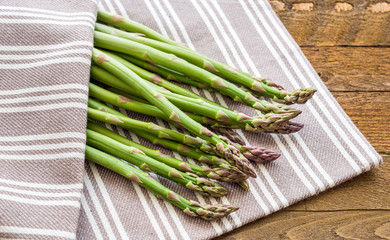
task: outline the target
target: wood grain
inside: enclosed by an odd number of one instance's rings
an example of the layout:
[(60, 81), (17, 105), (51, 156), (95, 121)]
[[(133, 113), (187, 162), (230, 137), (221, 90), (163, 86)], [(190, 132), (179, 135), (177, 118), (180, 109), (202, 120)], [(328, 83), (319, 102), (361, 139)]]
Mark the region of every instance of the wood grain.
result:
[(302, 46), (390, 46), (390, 2), (385, 0), (348, 0), (344, 1), (334, 0), (325, 0), (321, 1), (309, 0), (274, 0), (270, 1), (279, 17), (283, 22), (294, 39)]
[(390, 91), (390, 48), (358, 47), (302, 47), (302, 50), (321, 78), (326, 84), (330, 91)]
[(286, 211), (281, 211), (263, 219), (238, 229), (227, 235), (216, 239), (237, 240), (279, 239), (367, 239), (371, 240), (380, 239), (390, 239), (390, 235), (387, 228), (390, 223), (390, 211), (376, 211), (365, 210), (361, 211), (346, 211), (324, 212), (308, 212)]
[(301, 47), (304, 53), (334, 96), (355, 124), (384, 159), (384, 164), (378, 168), (363, 174), (317, 196), (307, 199), (285, 209), (219, 237), (218, 240), (227, 239), (349, 239), (390, 239), (390, 111), (390, 2), (378, 0), (350, 0), (346, 1), (324, 0), (270, 0), (273, 7), (291, 34)]
[(359, 129), (379, 153), (386, 154), (390, 154), (390, 128), (387, 126), (390, 126), (390, 92), (333, 92), (333, 94), (344, 110)]

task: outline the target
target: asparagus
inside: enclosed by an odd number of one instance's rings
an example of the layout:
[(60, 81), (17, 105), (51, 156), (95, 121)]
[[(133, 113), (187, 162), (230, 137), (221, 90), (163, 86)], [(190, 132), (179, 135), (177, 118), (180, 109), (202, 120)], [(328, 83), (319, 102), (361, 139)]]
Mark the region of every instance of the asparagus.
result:
[(95, 123), (88, 121), (87, 128), (111, 138), (119, 142), (128, 146), (134, 147), (142, 151), (148, 156), (157, 160), (169, 166), (181, 171), (190, 173), (194, 173), (197, 175), (201, 175), (205, 177), (226, 182), (239, 182), (246, 178), (246, 176), (240, 172), (235, 171), (228, 168), (215, 167), (211, 168), (206, 166), (200, 166), (190, 163), (185, 162), (169, 156), (162, 153), (158, 150), (153, 150), (119, 135), (112, 131)]
[(148, 62), (138, 59), (132, 57), (127, 55), (118, 53), (118, 55), (130, 62), (142, 68), (146, 69), (159, 75), (162, 76), (168, 80), (184, 83), (192, 86), (204, 89), (206, 89), (209, 91), (214, 91), (213, 89), (206, 84), (199, 82), (188, 77), (181, 73), (170, 70), (157, 65), (152, 64)]
[(243, 145), (245, 144), (245, 142), (239, 134), (232, 129), (228, 128), (220, 128), (216, 127), (218, 128), (213, 128), (213, 130), (221, 135), (222, 135), (228, 138), (230, 141)]
[(97, 15), (97, 20), (110, 25), (124, 29), (128, 31), (142, 34), (150, 38), (160, 41), (173, 44), (177, 44), (176, 42), (162, 35), (148, 27), (139, 23), (123, 17), (119, 15), (101, 10), (98, 10)]
[[(245, 128), (247, 124), (251, 129), (262, 129), (262, 131), (267, 131), (272, 132), (278, 129), (280, 125), (284, 125), (292, 116), (288, 114), (277, 114), (269, 113), (265, 115), (251, 118), (245, 114), (231, 111), (216, 104), (212, 105), (202, 101), (172, 93), (170, 93), (154, 87), (150, 83), (150, 87), (153, 88), (169, 100), (176, 106), (185, 111), (190, 111), (216, 120), (220, 122), (239, 122)], [(136, 95), (139, 97), (140, 93), (134, 89), (129, 87), (114, 76), (103, 69), (96, 66), (91, 66), (91, 77), (96, 80), (103, 83), (126, 91)], [(109, 95), (109, 93), (101, 91), (99, 95), (100, 97), (93, 95), (98, 98), (104, 98), (104, 95)], [(112, 97), (110, 104), (117, 105), (116, 100)], [(107, 101), (105, 98), (101, 100)], [(136, 105), (134, 103), (130, 105)]]
[(121, 57), (116, 54), (111, 53), (107, 51), (104, 51), (100, 50), (104, 53), (108, 55), (127, 67), (142, 78), (171, 91), (175, 93), (176, 93), (193, 98), (200, 99), (211, 104), (215, 104), (215, 103), (192, 92), (187, 89), (183, 88), (164, 79), (159, 76), (144, 69), (128, 61)]
[[(236, 101), (240, 101), (264, 113), (274, 112), (272, 113), (286, 113), (291, 115), (294, 117), (300, 114), (300, 110), (289, 108), (289, 107), (277, 104), (272, 104), (264, 100), (260, 100), (256, 98), (250, 93), (244, 91), (233, 84), (203, 69), (189, 63), (184, 60), (179, 58), (174, 55), (166, 53), (142, 44), (129, 40), (117, 37), (105, 33), (94, 31), (94, 43), (96, 47), (107, 49), (124, 53), (143, 60), (163, 66), (176, 71), (181, 72), (192, 78), (205, 83), (217, 90), (223, 94), (231, 97)], [(96, 55), (98, 50), (95, 48), (95, 56), (99, 57)], [(103, 62), (107, 63), (100, 58), (99, 62)], [(104, 63), (100, 65), (105, 65)]]
[(194, 217), (200, 217), (206, 220), (210, 221), (218, 219), (238, 210), (238, 207), (223, 204), (219, 205), (202, 205), (195, 201), (186, 199), (164, 186), (152, 178), (148, 174), (129, 165), (114, 157), (87, 145), (85, 155), (88, 160), (111, 170), (138, 184), (160, 197), (183, 210), (184, 213)]
[(87, 129), (87, 144), (100, 150), (118, 157), (137, 166), (142, 170), (155, 173), (163, 177), (171, 180), (180, 185), (182, 185), (191, 190), (198, 192), (203, 195), (207, 196), (218, 197), (223, 196), (227, 194), (227, 189), (215, 182), (200, 177), (195, 174), (191, 174), (180, 171), (148, 156), (143, 152), (137, 148), (125, 145), (109, 137), (89, 129)]
[[(142, 131), (131, 129), (127, 129), (129, 130), (137, 135), (146, 139), (156, 145), (160, 145), (167, 148), (177, 152), (187, 157), (195, 159), (199, 161), (213, 166), (214, 167), (229, 169), (233, 171), (231, 174), (236, 175), (235, 171), (242, 175), (247, 178), (239, 169), (232, 165), (224, 159), (218, 157), (207, 153), (213, 151), (207, 145), (203, 145), (199, 148), (195, 148), (170, 140), (158, 137), (154, 135), (147, 131)], [(89, 98), (88, 102), (88, 106), (97, 110), (112, 114), (117, 116), (121, 116), (126, 117), (123, 114), (103, 104)]]
[(143, 84), (143, 79), (114, 59), (106, 55), (97, 49), (95, 47), (92, 52), (92, 60), (94, 63), (111, 72), (131, 87), (135, 88), (146, 100), (157, 107), (168, 116), (170, 120), (179, 123), (191, 133), (205, 140), (214, 146), (214, 151), (224, 157), (234, 165), (238, 167), (240, 170), (249, 175), (255, 177), (256, 174), (249, 162), (242, 154), (231, 145), (220, 139), (220, 137), (189, 117), (169, 101), (161, 94)]
[(234, 68), (217, 61), (188, 48), (184, 48), (175, 44), (165, 42), (142, 37), (124, 31), (100, 24), (94, 28), (98, 31), (103, 32), (146, 45), (164, 52), (172, 54), (208, 71), (237, 84), (244, 86), (260, 95), (270, 97), (274, 100), (285, 104), (304, 103), (312, 97), (316, 91), (315, 89), (309, 88), (298, 89), (291, 92), (286, 92), (278, 85), (268, 80), (252, 76), (251, 75), (235, 69)]
[[(181, 133), (173, 130), (161, 127), (151, 122), (145, 122), (133, 119), (126, 116), (121, 116), (115, 115), (101, 111), (88, 107), (88, 117), (93, 119), (107, 123), (117, 125), (129, 129), (143, 130), (162, 138), (172, 139), (183, 143), (190, 146), (195, 146), (200, 147), (205, 145), (205, 141), (199, 138), (195, 138), (186, 134)], [(91, 102), (91, 100), (88, 101)]]

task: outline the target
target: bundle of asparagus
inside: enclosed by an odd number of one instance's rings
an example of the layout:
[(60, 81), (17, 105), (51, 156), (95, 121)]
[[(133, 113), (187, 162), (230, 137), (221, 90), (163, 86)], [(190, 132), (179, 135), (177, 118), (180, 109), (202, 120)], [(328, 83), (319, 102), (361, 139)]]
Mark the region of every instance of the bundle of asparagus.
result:
[[(153, 173), (206, 196), (219, 197), (228, 193), (227, 189), (213, 180), (225, 182), (235, 182), (247, 190), (249, 177), (257, 177), (254, 169), (249, 160), (263, 164), (273, 161), (281, 155), (267, 148), (246, 145), (244, 140), (233, 129), (241, 129), (257, 133), (271, 133), (286, 134), (299, 131), (304, 125), (290, 121), (302, 112), (287, 105), (304, 103), (312, 97), (316, 90), (309, 88), (298, 89), (290, 92), (285, 91), (283, 87), (268, 80), (253, 76), (235, 69), (179, 44), (141, 24), (108, 12), (98, 11), (98, 22), (95, 26), (94, 39), (95, 47), (92, 52), (91, 81), (89, 88), (87, 138), (86, 158), (118, 173), (134, 181), (180, 208), (187, 214), (209, 220), (217, 219), (237, 210), (237, 207), (224, 205), (216, 206), (202, 206), (196, 202), (185, 199), (150, 178), (144, 171)], [(179, 82), (208, 91), (214, 91), (243, 103), (257, 110), (259, 116), (249, 116), (241, 112), (233, 111), (174, 83)], [(110, 130), (94, 122), (98, 121), (124, 128), (156, 145), (161, 146), (198, 161), (204, 165), (198, 165), (177, 159), (123, 137)], [(165, 128), (153, 123), (133, 119), (107, 106), (102, 102), (131, 111), (162, 119), (180, 130)], [(276, 103), (261, 99), (266, 96)], [(139, 170), (130, 165), (136, 166)]]

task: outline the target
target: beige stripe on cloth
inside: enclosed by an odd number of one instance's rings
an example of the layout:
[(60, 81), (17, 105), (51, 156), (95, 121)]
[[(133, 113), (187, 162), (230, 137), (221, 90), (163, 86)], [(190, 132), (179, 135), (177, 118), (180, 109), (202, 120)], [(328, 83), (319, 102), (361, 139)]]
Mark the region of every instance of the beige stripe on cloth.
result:
[[(243, 0), (102, 0), (97, 4), (100, 8), (123, 15), (147, 25), (179, 42), (228, 64), (256, 75), (269, 78), (291, 89), (312, 86), (320, 90), (308, 104), (296, 107), (304, 111), (296, 120), (305, 123), (305, 128), (298, 133), (284, 136), (239, 132), (248, 144), (264, 146), (282, 153), (281, 159), (268, 165), (255, 165), (258, 178), (250, 180), (250, 192), (246, 193), (232, 183), (226, 185), (230, 192), (225, 198), (207, 198), (184, 189), (163, 178), (154, 176), (160, 182), (182, 195), (203, 203), (228, 203), (240, 206), (240, 210), (223, 219), (211, 223), (185, 216), (176, 208), (133, 183), (112, 172), (91, 163), (83, 164), (83, 155), (89, 61), (92, 42), (92, 26), (95, 18), (96, 6), (95, 1), (53, 1), (26, 2), (19, 0), (0, 4), (7, 6), (0, 9), (0, 30), (8, 34), (0, 34), (0, 116), (2, 124), (0, 128), (0, 168), (0, 213), (0, 236), (17, 238), (136, 239), (209, 239), (253, 221), (334, 186), (376, 166), (381, 162), (381, 158), (349, 119), (318, 77), (309, 63), (270, 7), (267, 1)], [(255, 111), (222, 96), (191, 88), (191, 90), (230, 108), (255, 115)], [(153, 146), (123, 129), (114, 127), (114, 131), (135, 141)], [(167, 126), (160, 120), (142, 116), (120, 109), (121, 112), (140, 119), (148, 119), (162, 126)], [(182, 157), (161, 148), (164, 153)], [(1, 12), (14, 12), (18, 14), (8, 15)], [(81, 195), (82, 182), (85, 187)]]

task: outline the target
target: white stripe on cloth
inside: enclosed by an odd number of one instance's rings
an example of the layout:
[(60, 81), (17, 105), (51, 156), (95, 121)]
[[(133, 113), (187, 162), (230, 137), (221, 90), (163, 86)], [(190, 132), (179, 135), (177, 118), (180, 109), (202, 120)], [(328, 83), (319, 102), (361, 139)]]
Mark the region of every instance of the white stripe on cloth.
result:
[(78, 189), (82, 189), (84, 185), (80, 184), (47, 184), (41, 183), (25, 182), (12, 180), (6, 179), (1, 179), (0, 177), (0, 183), (8, 184), (13, 185), (25, 187), (34, 188), (48, 189), (59, 190)]
[[(269, 34), (276, 45), (280, 50), (286, 58), (288, 63), (292, 68), (303, 84), (308, 85), (308, 83), (306, 79), (294, 60), (293, 60), (291, 55), (287, 53), (287, 50), (276, 35), (272, 28), (270, 26), (264, 19), (263, 15), (253, 1), (249, 0), (250, 5), (258, 17), (264, 27)], [(339, 135), (350, 148), (358, 158), (363, 165), (368, 170), (369, 166), (368, 162), (361, 153), (356, 147), (350, 140), (347, 135), (332, 116), (317, 95), (312, 99), (319, 107), (327, 117)], [(314, 80), (313, 82), (320, 91), (324, 97), (328, 99), (328, 104), (330, 104), (332, 108), (337, 109), (336, 107), (325, 93), (326, 92), (312, 74), (308, 68), (307, 72)], [(291, 82), (295, 87), (299, 88), (299, 85), (295, 80)], [(307, 65), (302, 61), (301, 65), (303, 66)], [(297, 53), (297, 56), (300, 56), (300, 53)]]
[(77, 138), (83, 140), (85, 140), (86, 136), (85, 133), (75, 132), (60, 132), (58, 133), (45, 134), (31, 135), (11, 136), (0, 136), (0, 142), (4, 141), (4, 142), (25, 141), (30, 141), (47, 140), (51, 140), (67, 138)]
[(37, 150), (35, 151), (47, 150), (64, 149), (73, 148), (84, 149), (86, 145), (82, 142), (75, 142), (70, 142), (59, 143), (45, 144), (26, 145), (22, 145), (4, 146), (0, 145), (0, 151), (16, 151), (21, 152), (19, 151), (24, 151)]
[(40, 54), (29, 54), (31, 55), (23, 54), (18, 54), (20, 55), (12, 54), (0, 55), (0, 60), (30, 60), (35, 59), (46, 58), (63, 55), (74, 54), (87, 54), (89, 57), (91, 54), (91, 50), (89, 49), (81, 48), (79, 49), (75, 48), (71, 48), (73, 49), (61, 50), (63, 51), (48, 52)]
[(114, 234), (110, 223), (109, 222), (104, 210), (103, 209), (99, 199), (95, 191), (91, 181), (88, 175), (87, 171), (85, 171), (84, 176), (84, 184), (87, 191), (92, 201), (94, 207), (97, 213), (105, 231), (109, 239), (116, 239), (115, 235)]
[(47, 18), (51, 19), (68, 21), (79, 20), (84, 20), (93, 24), (95, 23), (95, 21), (89, 17), (81, 16), (65, 16), (67, 17), (56, 16), (38, 13), (18, 12), (1, 12), (0, 10), (0, 17), (3, 16), (22, 17), (30, 17), (43, 18)]
[[(291, 140), (289, 145), (290, 145), (298, 161), (304, 168), (309, 175), (316, 183), (320, 187), (323, 191), (326, 187), (316, 174), (303, 159), (296, 146)], [(231, 41), (218, 19), (210, 6), (206, 1), (201, 1), (204, 5), (207, 10), (214, 20), (215, 24), (219, 29), (223, 36), (225, 41), (229, 44), (229, 49), (233, 51), (233, 56), (239, 56), (238, 52), (235, 48), (235, 45)], [(241, 47), (240, 50), (250, 66), (255, 66), (253, 62), (250, 58), (241, 41), (232, 27), (230, 23), (225, 16), (222, 11), (218, 11), (234, 39), (236, 44)], [(314, 194), (314, 189), (305, 176), (300, 178), (309, 189), (312, 194)], [(294, 170), (295, 170), (298, 175), (303, 173), (296, 167), (296, 164), (291, 157), (287, 157)], [(280, 140), (280, 137), (272, 136), (274, 139), (278, 139), (279, 141), (277, 141), (281, 148), (287, 150), (286, 147)], [(244, 71), (248, 71), (245, 65), (240, 59), (239, 62), (240, 68), (244, 69)], [(252, 71), (258, 74), (257, 68), (253, 68)], [(306, 145), (302, 142), (298, 142), (299, 145)], [(213, 2), (214, 6), (218, 6), (217, 2)]]
[[(158, 213), (158, 217), (160, 218), (162, 223), (167, 231), (170, 237), (170, 239), (177, 239), (177, 236), (176, 236), (172, 227), (170, 223), (166, 217), (166, 214), (164, 214), (163, 210), (158, 200), (154, 194), (149, 191), (147, 191), (150, 198), (157, 213)], [(178, 221), (172, 221), (177, 225), (179, 225), (178, 228), (182, 228), (184, 229), (180, 220), (177, 216), (175, 211), (170, 203), (164, 200), (164, 204), (168, 210), (169, 213), (172, 219), (176, 219)], [(118, 132), (121, 136), (126, 137), (126, 135), (123, 129), (122, 128), (118, 128)], [(124, 109), (119, 109), (119, 111), (123, 114), (128, 115)], [(155, 175), (151, 174), (151, 176), (153, 176), (156, 181), (160, 182), (158, 178)], [(136, 137), (137, 143), (140, 143), (138, 137)], [(188, 237), (188, 233), (184, 238)], [(109, 105), (109, 107), (114, 107), (111, 105)]]
[(0, 113), (8, 113), (25, 112), (29, 112), (44, 111), (56, 109), (67, 108), (79, 108), (85, 110), (87, 109), (87, 105), (83, 103), (73, 102), (67, 102), (63, 103), (53, 104), (37, 105), (35, 106), (15, 107), (11, 107), (3, 108), (5, 107), (0, 107)]
[[(352, 135), (359, 144), (375, 163), (379, 163), (375, 152), (369, 149), (368, 145), (364, 141), (356, 132), (352, 127), (352, 126), (345, 118), (344, 114), (335, 105), (326, 92), (326, 91), (316, 78), (310, 69), (310, 67), (304, 59), (298, 49), (283, 30), (277, 23), (275, 17), (272, 16), (272, 14), (262, 1), (258, 1), (261, 5), (263, 9), (267, 16), (270, 20), (273, 25), (289, 48), (293, 51), (292, 56), (295, 56), (298, 60), (300, 64), (304, 68), (305, 72), (309, 75), (311, 82), (315, 84), (317, 89), (318, 89), (320, 94), (325, 98), (330, 107), (336, 114), (343, 124)], [(288, 54), (287, 52), (284, 54)]]
[(8, 226), (0, 225), (0, 233), (11, 233), (27, 235), (35, 235), (53, 237), (59, 237), (71, 239), (75, 239), (75, 237), (76, 237), (74, 232), (69, 232), (65, 231), (48, 229), (32, 228), (22, 227), (12, 226)]
[(79, 90), (88, 91), (88, 86), (80, 84), (59, 84), (57, 85), (48, 85), (44, 86), (27, 88), (19, 89), (11, 90), (13, 89), (7, 90), (0, 90), (0, 96), (13, 95), (30, 93), (41, 92), (57, 90), (76, 89)]
[(33, 196), (46, 197), (51, 197), (55, 198), (62, 197), (80, 197), (80, 192), (65, 192), (61, 193), (53, 192), (45, 192), (35, 191), (25, 190), (14, 188), (7, 187), (3, 186), (0, 185), (0, 191), (9, 192), (27, 195)]
[[(141, 188), (136, 183), (132, 182), (133, 185), (143, 206), (154, 229), (160, 239), (165, 239), (165, 237), (158, 223), (156, 218), (149, 207), (146, 201), (146, 199), (142, 192)], [(157, 201), (157, 199), (153, 194), (148, 191), (147, 192), (150, 198), (154, 203), (154, 206), (155, 210), (159, 213), (160, 219), (162, 216), (162, 222), (165, 227), (172, 238), (172, 236), (174, 240), (176, 237), (174, 234), (173, 230), (166, 218), (164, 214), (161, 214), (162, 210), (160, 205)], [(106, 10), (102, 4), (103, 1), (105, 2), (111, 12), (116, 12), (110, 0), (103, 0), (99, 3), (100, 8), (104, 10)], [(107, 124), (105, 124), (106, 127), (112, 130), (114, 130)], [(122, 15), (127, 16), (127, 12), (123, 12)], [(122, 136), (125, 136), (123, 130), (121, 130), (122, 132)], [(165, 202), (164, 200), (165, 204), (168, 204)], [(110, 107), (112, 107), (111, 104)]]
[(127, 234), (118, 215), (116, 210), (107, 190), (101, 177), (95, 165), (96, 164), (90, 163), (89, 165), (91, 169), (93, 175), (99, 189), (102, 195), (106, 205), (116, 226), (119, 233), (122, 239), (130, 239)]
[(83, 63), (88, 65), (88, 67), (91, 63), (91, 62), (89, 58), (77, 57), (64, 57), (60, 58), (52, 59), (28, 63), (8, 63), (0, 64), (0, 69), (26, 69), (31, 68), (44, 66), (53, 64), (68, 63)]
[[(267, 39), (264, 33), (245, 3), (243, 0), (239, 0), (246, 14), (254, 26), (259, 35), (267, 46), (269, 51), (271, 52), (288, 79), (289, 79), (291, 83), (295, 83), (295, 87), (300, 87), (296, 83), (294, 77), (291, 74), (287, 67), (282, 60), (280, 56), (276, 51), (270, 42), (268, 38)], [(356, 163), (347, 152), (325, 123), (321, 118), (310, 102), (307, 102), (306, 105), (312, 113), (312, 114), (317, 120), (321, 126), (328, 135), (335, 145), (343, 155), (351, 166), (355, 171), (357, 173), (361, 173), (362, 171)]]
[[(164, 203), (174, 223), (176, 224), (179, 231), (183, 239), (190, 239), (188, 234), (185, 229), (181, 221), (177, 215), (176, 212), (171, 204), (165, 201), (164, 202)], [(171, 239), (176, 239), (176, 235), (175, 235), (173, 230), (169, 223), (165, 217), (165, 215), (161, 215), (159, 216), (164, 218), (166, 219), (162, 219), (163, 224), (167, 223), (168, 225), (165, 226), (167, 230), (167, 231), (170, 235)], [(129, 18), (129, 17), (126, 11), (120, 1), (121, 0), (114, 0), (115, 4), (118, 8), (121, 15), (127, 18)], [(110, 11), (114, 12), (118, 12), (113, 8), (113, 5), (109, 2), (111, 1), (106, 1), (108, 8), (110, 8)], [(121, 109), (120, 108), (120, 112), (126, 115), (127, 115), (125, 110)], [(122, 133), (122, 136), (125, 136), (124, 132), (122, 130), (118, 130)], [(150, 198), (153, 200), (154, 196)], [(155, 209), (158, 211), (161, 209)], [(137, 136), (136, 139), (138, 140)], [(156, 204), (158, 203), (157, 201)]]
[(80, 203), (79, 201), (69, 200), (41, 200), (29, 198), (24, 198), (11, 195), (1, 194), (0, 195), (0, 199), (17, 202), (21, 203), (34, 205), (49, 206), (68, 206), (78, 208), (80, 207)]
[[(159, 11), (162, 15), (166, 23), (172, 34), (175, 41), (181, 42), (181, 39), (174, 25), (163, 8), (159, 1), (157, 0), (158, 1), (154, 1), (160, 11)], [(169, 1), (164, 1), (164, 4), (167, 8), (171, 15), (172, 15), (175, 22), (178, 26), (182, 25), (176, 14), (176, 13), (173, 8), (170, 4)], [(230, 217), (232, 217), (238, 227), (242, 225), (241, 221), (238, 217), (236, 213), (230, 215)], [(233, 228), (229, 221), (228, 222), (227, 218), (223, 218), (222, 221), (225, 226), (227, 230), (229, 230)], [(222, 230), (220, 228), (217, 224), (213, 224), (214, 229), (215, 229), (218, 234), (222, 234)], [(229, 200), (225, 197), (221, 197), (222, 202), (226, 204), (229, 204)], [(197, 193), (197, 197), (200, 201), (204, 202), (203, 197), (198, 194)], [(217, 202), (214, 198), (210, 198), (211, 202), (214, 204), (218, 203)], [(165, 27), (163, 27), (164, 28), (159, 30), (161, 31), (167, 35), (167, 33), (165, 29)], [(157, 17), (155, 17), (157, 21), (161, 21), (161, 20)], [(195, 88), (191, 87), (191, 88), (195, 93)], [(162, 22), (161, 23), (162, 27), (163, 26)], [(198, 93), (197, 90), (196, 93)]]
[(17, 51), (21, 52), (30, 51), (45, 51), (45, 52), (49, 50), (57, 50), (61, 48), (66, 48), (70, 47), (81, 46), (92, 47), (94, 43), (87, 41), (73, 41), (71, 42), (58, 44), (44, 45), (14, 45), (0, 45), (0, 50), (3, 51)]
[[(158, 223), (156, 216), (154, 216), (149, 204), (148, 204), (144, 194), (143, 193), (140, 186), (134, 182), (132, 182), (132, 184), (143, 207), (145, 212), (155, 231), (159, 239), (166, 239)], [(105, 124), (106, 128), (107, 128), (113, 131), (112, 126), (106, 123)], [(118, 133), (125, 137), (123, 130), (122, 131)], [(150, 196), (151, 199), (156, 196), (152, 195), (154, 196)], [(157, 206), (161, 207), (159, 204)], [(107, 105), (111, 107), (113, 106)], [(118, 128), (118, 132), (120, 128)], [(155, 208), (157, 207), (156, 205)]]
[(88, 98), (87, 94), (77, 93), (59, 93), (55, 94), (51, 94), (38, 96), (33, 96), (17, 98), (1, 98), (0, 100), (0, 104), (15, 104), (24, 103), (28, 102), (29, 103), (41, 101), (47, 101), (65, 99), (78, 99), (87, 100)]
[(87, 201), (86, 200), (84, 194), (82, 194), (81, 197), (81, 206), (84, 211), (85, 214), (93, 232), (94, 232), (96, 240), (102, 240), (104, 239), (98, 226), (90, 208)]
[[(250, 68), (256, 75), (260, 75), (254, 63), (250, 57), (243, 44), (236, 32), (220, 7), (217, 1), (213, 1), (211, 2), (217, 11), (219, 15), (222, 19), (234, 40), (240, 51), (244, 57)], [(319, 163), (317, 159), (315, 158), (313, 154), (306, 154), (313, 163), (317, 169), (323, 176), (326, 180), (330, 186), (334, 186), (334, 182)], [(311, 152), (310, 151), (305, 143), (298, 133), (292, 134), (296, 139), (299, 145), (303, 148), (305, 153)], [(308, 171), (308, 172), (320, 187), (322, 189), (326, 186), (320, 181), (316, 175), (313, 175), (313, 171)], [(291, 146), (296, 149), (296, 145), (291, 142)], [(300, 161), (301, 157), (295, 154)], [(307, 164), (304, 161), (303, 164)], [(206, 3), (206, 1), (202, 1)], [(209, 5), (207, 4), (210, 9)], [(245, 69), (245, 65), (244, 66)]]
[(42, 13), (51, 14), (62, 16), (82, 16), (80, 15), (90, 16), (93, 21), (96, 17), (95, 15), (90, 12), (72, 12), (70, 13), (66, 12), (62, 12), (50, 10), (34, 8), (18, 7), (6, 6), (2, 6), (0, 10), (2, 11), (5, 10), (21, 11), (38, 12)]
[(49, 20), (29, 19), (0, 19), (0, 24), (37, 24), (41, 25), (45, 24), (60, 25), (72, 26), (73, 25), (82, 25), (90, 27), (92, 29), (94, 29), (94, 24), (93, 24), (90, 22), (83, 22), (79, 21), (69, 22), (59, 21), (53, 20)]
[(69, 152), (50, 154), (28, 154), (24, 155), (20, 154), (16, 155), (6, 154), (0, 154), (0, 159), (5, 160), (35, 160), (39, 161), (44, 160), (54, 160), (72, 158), (79, 158), (83, 159), (84, 157), (84, 153), (82, 152)]
[[(191, 2), (195, 7), (201, 17), (209, 30), (210, 33), (219, 47), (221, 52), (229, 65), (234, 66), (233, 62), (231, 58), (219, 37), (211, 23), (205, 13), (195, 0)], [(280, 208), (269, 192), (260, 178), (253, 179), (260, 188), (263, 193), (267, 199), (273, 207), (275, 211)], [(254, 197), (266, 214), (270, 213), (268, 206), (266, 206), (263, 200), (259, 197)], [(245, 136), (241, 130), (236, 132), (238, 132), (241, 136), (247, 145), (249, 145), (249, 143)], [(227, 106), (226, 102), (225, 102), (221, 96), (217, 95), (218, 100), (223, 104), (221, 105)], [(253, 195), (258, 194), (257, 191), (250, 190)], [(216, 25), (221, 25), (218, 20), (214, 20)], [(222, 29), (221, 33), (227, 35)], [(238, 56), (237, 51), (234, 55)], [(277, 189), (276, 192), (281, 190)], [(210, 9), (207, 6), (206, 9)], [(235, 50), (233, 47), (231, 50)], [(231, 44), (230, 40), (229, 41)]]

